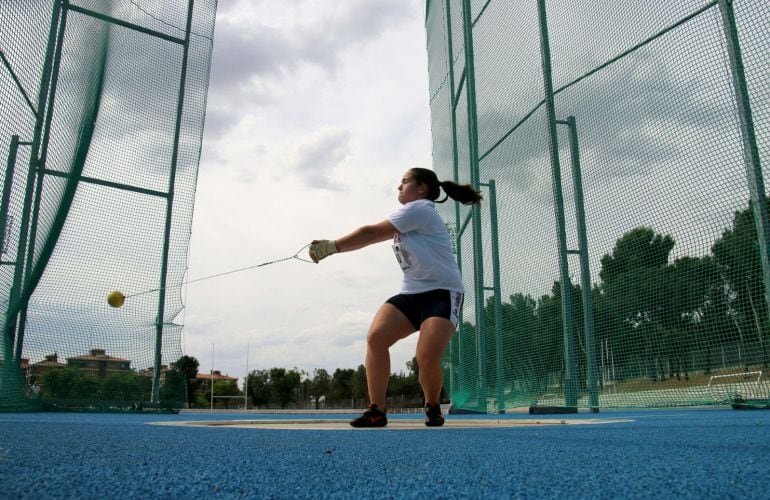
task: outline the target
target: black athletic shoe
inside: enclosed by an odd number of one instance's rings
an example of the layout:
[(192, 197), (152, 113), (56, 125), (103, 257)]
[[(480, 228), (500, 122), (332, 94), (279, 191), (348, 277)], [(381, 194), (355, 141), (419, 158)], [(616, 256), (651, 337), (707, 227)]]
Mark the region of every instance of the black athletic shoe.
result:
[(440, 404), (436, 403), (428, 403), (425, 408), (426, 412), (425, 425), (431, 427), (435, 426), (438, 427), (443, 425), (445, 421), (444, 417), (442, 416)]
[(387, 418), (386, 414), (378, 409), (376, 405), (370, 405), (370, 407), (359, 417), (350, 422), (351, 426), (360, 428), (381, 427), (385, 427), (387, 424)]

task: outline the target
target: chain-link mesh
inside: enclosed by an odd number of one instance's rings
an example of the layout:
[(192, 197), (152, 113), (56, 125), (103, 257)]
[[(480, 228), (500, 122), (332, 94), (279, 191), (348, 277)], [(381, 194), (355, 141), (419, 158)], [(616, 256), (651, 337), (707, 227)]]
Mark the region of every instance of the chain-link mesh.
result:
[[(18, 409), (40, 401), (82, 407), (130, 407), (185, 400), (184, 385), (167, 368), (181, 356), (181, 326), (172, 322), (183, 308), (179, 288), (187, 268), (187, 254), (204, 116), (216, 5), (216, 0), (150, 2), (145, 0), (10, 0), (0, 3), (0, 105), (0, 156), (3, 160), (3, 197), (0, 215), (3, 236), (0, 293), (2, 320), (2, 373), (0, 399), (3, 408)], [(111, 290), (121, 290), (125, 295), (150, 289), (157, 291), (130, 298), (122, 308), (111, 308), (105, 299)]]
[[(476, 230), (469, 209), (446, 204), (442, 210), (454, 235), (467, 293), (462, 325), (446, 356), (447, 384), (455, 407), (477, 411), (497, 411), (519, 406), (614, 407), (661, 406), (748, 402), (767, 404), (770, 387), (767, 282), (767, 225), (754, 222), (766, 218), (766, 202), (762, 178), (767, 172), (770, 132), (768, 64), (770, 60), (770, 6), (758, 0), (665, 2), (509, 1), (432, 0), (427, 3), (426, 31), (428, 44), (434, 166), (440, 178), (471, 182), (477, 161), (479, 187), (485, 196)], [(484, 283), (476, 283), (475, 266), (483, 266)], [(479, 136), (476, 159), (470, 146), (474, 132)]]

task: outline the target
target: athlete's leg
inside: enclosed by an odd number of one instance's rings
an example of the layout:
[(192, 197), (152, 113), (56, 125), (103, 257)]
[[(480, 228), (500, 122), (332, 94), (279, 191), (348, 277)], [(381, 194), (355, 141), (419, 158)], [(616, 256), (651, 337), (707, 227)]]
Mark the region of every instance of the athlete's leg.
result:
[(387, 386), (390, 374), (390, 361), (389, 348), (396, 342), (414, 333), (415, 327), (400, 310), (391, 304), (385, 303), (379, 309), (370, 327), (367, 338), (367, 349), (365, 363), (370, 404), (376, 404), (380, 409), (384, 409)]
[(419, 381), (423, 391), (426, 403), (438, 403), (443, 384), (443, 369), (441, 365), (441, 359), (455, 331), (455, 325), (448, 319), (440, 317), (429, 317), (422, 322), (416, 352), (419, 369)]

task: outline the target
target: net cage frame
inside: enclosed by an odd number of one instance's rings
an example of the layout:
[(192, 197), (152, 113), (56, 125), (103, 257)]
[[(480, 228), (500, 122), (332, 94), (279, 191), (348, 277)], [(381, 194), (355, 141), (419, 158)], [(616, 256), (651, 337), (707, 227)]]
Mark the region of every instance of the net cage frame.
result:
[[(519, 50), (522, 58), (539, 53), (539, 60), (530, 67), (516, 67), (502, 79), (499, 65), (486, 72), (484, 84), (501, 88), (484, 88), (486, 98), (497, 90), (496, 98), (510, 88), (516, 78), (540, 79), (539, 93), (509, 113), (507, 127), (488, 131), (479, 117), (476, 63), (494, 57), (488, 45), (474, 43), (474, 37), (496, 29), (515, 39), (517, 33), (492, 11), (502, 4), (496, 0), (425, 0), (425, 22), (428, 56), (433, 144), (433, 166), (441, 178), (469, 184), (485, 194), (484, 206), (463, 207), (456, 203), (442, 209), (467, 289), (472, 295), (462, 310), (458, 334), (454, 336), (444, 357), (446, 387), (454, 408), (460, 411), (501, 413), (514, 406), (557, 407), (570, 411), (582, 406), (596, 412), (601, 407), (655, 406), (725, 404), (725, 398), (683, 396), (639, 398), (629, 392), (626, 397), (612, 398), (610, 377), (605, 377), (613, 352), (606, 339), (596, 337), (594, 297), (584, 190), (584, 168), (581, 164), (580, 116), (561, 114), (558, 98), (564, 94), (673, 33), (678, 33), (707, 16), (718, 18), (722, 55), (726, 63), (740, 140), (746, 187), (755, 224), (765, 308), (770, 310), (770, 228), (756, 121), (762, 119), (762, 130), (767, 130), (766, 118), (754, 116), (744, 60), (744, 54), (735, 11), (743, 7), (751, 13), (751, 3), (734, 0), (691, 2), (656, 29), (565, 81), (554, 76), (549, 9), (546, 0), (508, 5), (528, 27), (527, 35), (538, 40), (525, 48), (506, 46), (511, 52)], [(549, 169), (555, 251), (561, 338), (560, 364), (557, 384), (533, 378), (519, 396), (506, 378), (504, 359), (514, 347), (502, 345), (502, 284), (506, 274), (502, 253), (499, 220), (504, 214), (498, 214), (501, 184), (510, 180), (488, 177), (484, 164), (526, 127), (536, 127), (545, 138), (545, 152)], [(752, 381), (752, 396), (766, 405), (770, 388), (767, 381)], [(579, 292), (573, 289), (571, 267), (578, 269)], [(571, 181), (571, 207), (567, 207), (564, 191)], [(655, 6), (642, 6), (638, 14), (649, 14)], [(712, 377), (701, 392), (713, 392)], [(580, 1), (566, 3), (579, 10)], [(547, 388), (558, 384), (557, 394)], [(570, 54), (559, 54), (561, 63)]]
[[(167, 297), (166, 290), (180, 283), (185, 270), (178, 270), (186, 260), (193, 198), (186, 193), (175, 199), (178, 189), (177, 172), (181, 163), (193, 173), (186, 173), (187, 190), (194, 190), (201, 144), (216, 1), (184, 0), (183, 27), (172, 25), (134, 1), (102, 4), (86, 0), (41, 0), (27, 9), (25, 19), (42, 18), (45, 10), (50, 17), (47, 36), (34, 41), (45, 44), (43, 60), (29, 63), (33, 69), (18, 66), (1, 50), (2, 68), (11, 78), (34, 120), (34, 125), (25, 127), (22, 121), (4, 125), (5, 132), (15, 126), (31, 137), (28, 141), (11, 130), (0, 209), (1, 247), (7, 246), (12, 228), (18, 235), (15, 258), (0, 263), (13, 269), (12, 286), (3, 289), (2, 372), (0, 382), (0, 407), (4, 410), (37, 409), (55, 406), (153, 408), (179, 405), (176, 395), (166, 402), (161, 392), (164, 376), (163, 356), (181, 350), (172, 333), (182, 327), (169, 322), (169, 315), (175, 316), (182, 308), (178, 297)], [(148, 400), (135, 395), (132, 400), (99, 402), (87, 398), (77, 401), (41, 401), (29, 391), (28, 382), (21, 373), (24, 369), (25, 335), (31, 303), (69, 220), (78, 204), (74, 199), (88, 188), (160, 200), (160, 267), (154, 272), (157, 298), (151, 313), (154, 335)], [(100, 113), (107, 113), (115, 103), (102, 101), (102, 89), (110, 75), (106, 65), (117, 63), (108, 57), (113, 29), (138, 37), (147, 48), (176, 46), (176, 60), (164, 66), (178, 78), (173, 103), (165, 113), (173, 117), (168, 164), (161, 169), (161, 190), (110, 176), (122, 167), (119, 163), (97, 175), (86, 175), (84, 169), (100, 129)], [(68, 170), (49, 166), (49, 152), (67, 148), (57, 143), (64, 134), (56, 135), (58, 121), (69, 112), (73, 101), (80, 107), (80, 128), (76, 131)], [(81, 73), (72, 72), (67, 60), (88, 54), (89, 45), (98, 46), (102, 53), (78, 67)], [(11, 218), (12, 192), (23, 191), (20, 217)], [(86, 85), (83, 97), (73, 97), (72, 85), (78, 75)], [(151, 21), (141, 22), (123, 16), (131, 7)], [(99, 29), (78, 38), (83, 23)], [(5, 43), (19, 42), (25, 36), (11, 33)], [(52, 203), (47, 197), (59, 183), (62, 187)], [(191, 94), (192, 84), (201, 85), (203, 97)], [(25, 86), (37, 85), (36, 103)], [(2, 22), (14, 21), (10, 4)], [(39, 81), (34, 84), (26, 74), (39, 72)], [(51, 203), (54, 207), (54, 217), (42, 212)], [(127, 318), (136, 325), (146, 321), (139, 316)], [(194, 24), (209, 30), (209, 35), (197, 33)], [(24, 158), (29, 162), (27, 175), (22, 172)], [(172, 228), (173, 221), (184, 226), (181, 231)], [(197, 74), (187, 73), (192, 64), (196, 65)], [(176, 272), (168, 276), (172, 259)], [(127, 66), (131, 61), (116, 62)], [(17, 5), (17, 13), (25, 10)]]

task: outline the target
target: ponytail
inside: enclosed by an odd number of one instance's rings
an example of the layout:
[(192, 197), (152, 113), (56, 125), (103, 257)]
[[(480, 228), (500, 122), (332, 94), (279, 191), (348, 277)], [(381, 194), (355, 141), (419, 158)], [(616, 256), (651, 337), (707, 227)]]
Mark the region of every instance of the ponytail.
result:
[[(439, 203), (443, 203), (449, 198), (466, 205), (470, 205), (480, 203), (483, 198), (482, 194), (474, 189), (470, 184), (461, 185), (451, 181), (439, 181), (434, 171), (427, 169), (414, 167), (409, 170), (418, 184), (429, 186), (426, 198)], [(438, 201), (440, 194), (440, 189), (443, 189), (447, 196)]]
[[(438, 183), (448, 196), (454, 200), (466, 205), (471, 205), (480, 203), (483, 198), (482, 194), (474, 189), (470, 184), (460, 185), (451, 181), (443, 181)], [(446, 201), (446, 198), (439, 203)]]

